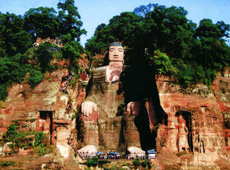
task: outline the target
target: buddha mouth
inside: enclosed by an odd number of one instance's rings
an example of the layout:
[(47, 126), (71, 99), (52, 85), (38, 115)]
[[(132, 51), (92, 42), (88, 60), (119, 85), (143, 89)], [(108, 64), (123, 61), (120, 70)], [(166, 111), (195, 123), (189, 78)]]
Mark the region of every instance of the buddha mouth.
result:
[(119, 60), (115, 58), (115, 59), (108, 60), (111, 62), (112, 61), (119, 62), (123, 62), (123, 60)]

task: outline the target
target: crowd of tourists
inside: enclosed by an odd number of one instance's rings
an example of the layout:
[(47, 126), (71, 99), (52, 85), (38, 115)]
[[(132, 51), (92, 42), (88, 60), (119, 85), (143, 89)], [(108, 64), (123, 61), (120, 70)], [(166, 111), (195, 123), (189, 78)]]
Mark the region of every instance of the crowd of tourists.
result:
[(145, 153), (147, 154), (133, 153), (128, 153), (123, 155), (119, 155), (121, 154), (117, 152), (110, 152), (104, 153), (100, 151), (99, 151), (95, 153), (79, 153), (79, 155), (83, 160), (86, 159), (92, 158), (94, 157), (98, 157), (100, 159), (134, 159), (138, 158), (145, 159), (154, 159), (156, 157), (156, 153), (154, 149), (150, 150), (149, 150)]

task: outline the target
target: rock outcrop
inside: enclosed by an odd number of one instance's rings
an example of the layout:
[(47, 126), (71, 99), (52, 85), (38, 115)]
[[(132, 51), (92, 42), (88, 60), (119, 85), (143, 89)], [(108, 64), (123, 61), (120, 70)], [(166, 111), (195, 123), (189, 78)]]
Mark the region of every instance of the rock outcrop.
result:
[[(154, 107), (151, 101), (146, 102), (147, 109), (150, 117), (150, 129), (157, 129), (156, 143), (156, 148), (158, 153), (166, 152), (175, 153), (189, 152), (193, 153), (193, 160), (194, 164), (210, 163), (217, 160), (221, 157), (226, 157), (230, 149), (230, 70), (228, 68), (222, 75), (219, 73), (210, 89), (206, 85), (200, 84), (186, 89), (174, 84), (172, 79), (164, 76), (156, 76), (156, 81), (161, 107), (168, 116), (167, 123), (154, 127), (156, 123), (156, 119), (153, 114)], [(79, 80), (74, 82), (75, 86), (71, 85), (70, 81), (72, 80), (73, 76), (67, 69), (62, 69), (46, 75), (43, 81), (33, 89), (25, 81), (19, 84), (15, 84), (9, 89), (9, 93), (6, 101), (0, 103), (0, 138), (12, 122), (19, 126), (21, 130), (28, 131), (42, 131), (48, 135), (51, 143), (56, 145), (63, 157), (69, 157), (78, 147), (79, 143), (77, 140), (81, 132), (77, 132), (76, 128), (79, 126), (76, 120), (76, 114), (77, 113), (86, 93), (85, 87), (89, 78), (87, 72), (81, 72)], [(84, 68), (87, 61), (81, 61), (80, 66)]]
[(158, 132), (156, 140), (157, 144), (157, 150), (159, 153), (164, 152), (169, 152), (180, 153), (185, 151), (194, 153), (194, 163), (210, 163), (226, 156), (229, 150), (229, 131), (228, 127), (230, 111), (230, 80), (229, 69), (222, 75), (218, 74), (210, 89), (206, 85), (200, 84), (190, 88), (184, 89), (177, 85), (173, 84), (172, 79), (158, 75), (156, 79), (160, 100), (161, 106), (168, 116), (168, 124), (159, 126)]
[[(79, 108), (78, 107), (82, 102), (85, 96), (84, 80), (85, 82), (88, 78), (84, 69), (80, 74), (80, 79), (82, 82), (75, 80), (73, 73), (68, 72), (68, 69), (60, 69), (50, 73), (46, 73), (45, 77), (42, 82), (33, 89), (30, 86), (26, 81), (19, 84), (14, 84), (9, 90), (8, 96), (5, 102), (1, 102), (0, 115), (0, 137), (6, 131), (10, 124), (15, 123), (19, 128), (19, 130), (26, 131), (42, 131), (47, 135), (50, 140), (50, 144), (56, 145), (59, 149), (63, 157), (69, 157), (70, 150), (76, 150), (77, 145), (76, 138), (76, 112)], [(79, 63), (80, 66), (85, 69), (87, 65), (87, 60), (82, 59)]]

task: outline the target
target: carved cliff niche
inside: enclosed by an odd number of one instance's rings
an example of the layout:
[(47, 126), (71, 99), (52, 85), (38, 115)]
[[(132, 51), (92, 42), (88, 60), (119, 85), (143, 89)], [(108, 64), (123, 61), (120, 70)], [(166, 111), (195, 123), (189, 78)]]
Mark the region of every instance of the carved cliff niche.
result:
[(42, 131), (48, 135), (50, 139), (50, 143), (52, 143), (51, 137), (53, 132), (53, 112), (51, 111), (39, 111), (38, 124), (38, 130), (41, 131)]
[(184, 151), (191, 152), (193, 151), (192, 134), (192, 114), (191, 112), (182, 110), (183, 111), (177, 111), (175, 115), (177, 119), (177, 130), (178, 128), (177, 143), (178, 151), (180, 152)]

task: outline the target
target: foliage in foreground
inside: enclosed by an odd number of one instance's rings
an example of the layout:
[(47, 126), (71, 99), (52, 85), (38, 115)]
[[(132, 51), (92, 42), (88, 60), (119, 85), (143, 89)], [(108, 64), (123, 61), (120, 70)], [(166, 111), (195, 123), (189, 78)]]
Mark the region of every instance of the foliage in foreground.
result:
[(133, 162), (133, 164), (136, 168), (137, 167), (141, 165), (144, 169), (145, 168), (151, 169), (152, 167), (151, 162), (150, 164), (149, 160), (140, 161), (142, 160), (140, 158), (136, 158)]
[(99, 164), (99, 160), (98, 157), (92, 157), (94, 158), (89, 158), (86, 163), (87, 166), (90, 167), (92, 166), (95, 167)]
[(0, 163), (0, 167), (4, 167), (14, 165), (16, 163), (13, 161), (1, 161)]
[[(54, 150), (54, 146), (50, 146), (49, 144), (49, 140), (48, 140), (46, 135), (42, 132), (30, 132), (18, 131), (18, 127), (14, 124), (11, 124), (8, 128), (6, 133), (3, 134), (3, 139), (4, 143), (10, 142), (9, 143), (10, 149), (11, 149), (8, 154), (18, 153), (18, 152), (20, 148), (29, 149), (33, 148), (35, 153), (40, 156), (42, 156), (48, 153), (50, 153)], [(25, 138), (29, 136), (30, 135), (34, 135), (35, 137), (34, 143), (33, 140), (34, 138), (32, 137), (31, 139)]]
[[(88, 167), (104, 166), (102, 165), (106, 164), (111, 162), (107, 160), (102, 160), (97, 157), (92, 157), (94, 158), (88, 158), (86, 164)], [(104, 167), (103, 167), (103, 168), (107, 169)]]

